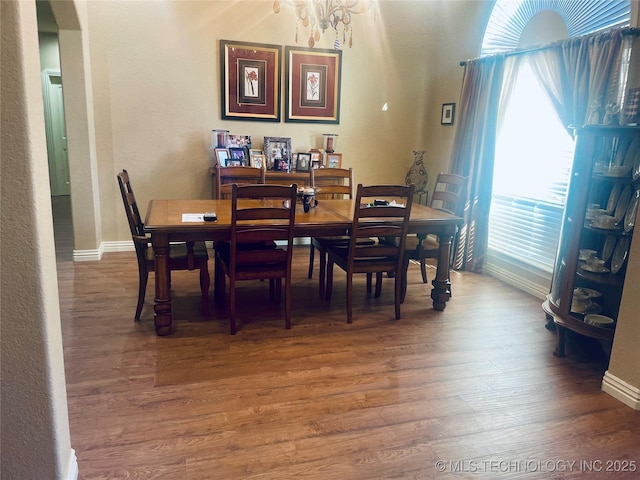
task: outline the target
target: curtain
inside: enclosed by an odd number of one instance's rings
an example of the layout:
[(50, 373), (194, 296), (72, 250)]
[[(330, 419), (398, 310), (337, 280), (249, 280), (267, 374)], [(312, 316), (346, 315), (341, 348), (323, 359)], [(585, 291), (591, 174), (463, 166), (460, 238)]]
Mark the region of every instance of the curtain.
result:
[(488, 218), (491, 200), (491, 188), (493, 176), (493, 162), (498, 121), (498, 115), (504, 75), (505, 55), (496, 55), (466, 62), (460, 101), (459, 127), (455, 133), (451, 172), (468, 177), (467, 200), (464, 212), (464, 222), (459, 232), (453, 268), (480, 272), (484, 261), (488, 235)]
[(593, 100), (603, 101), (611, 97), (610, 93), (620, 80), (621, 48), (624, 36), (640, 34), (640, 30), (625, 28), (561, 41), (539, 49), (496, 55), (468, 61), (465, 66), (459, 105), (459, 125), (454, 139), (451, 172), (468, 177), (468, 198), (465, 206), (464, 219), (455, 249), (454, 268), (481, 272), (486, 256), (492, 188), (495, 147), (501, 112), (508, 98), (516, 76), (513, 72), (517, 69), (518, 61), (506, 62), (515, 57), (532, 60), (533, 69), (543, 82), (564, 125), (583, 125)]
[(632, 33), (635, 29), (617, 29), (603, 33), (598, 33), (561, 41), (527, 55), (533, 70), (549, 96), (562, 122), (567, 128), (571, 126), (581, 126), (588, 121), (592, 108), (599, 108), (603, 110), (606, 102), (618, 103), (619, 82), (624, 81), (620, 74), (624, 38), (628, 33)]

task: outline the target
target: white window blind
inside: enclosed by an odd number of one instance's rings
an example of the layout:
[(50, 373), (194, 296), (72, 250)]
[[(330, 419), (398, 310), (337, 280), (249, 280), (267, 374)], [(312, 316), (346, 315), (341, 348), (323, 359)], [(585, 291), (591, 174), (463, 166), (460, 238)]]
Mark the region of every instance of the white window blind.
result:
[(609, 0), (587, 1), (565, 0), (496, 0), (493, 10), (485, 31), (481, 52), (481, 56), (502, 52), (510, 51), (518, 48), (521, 34), (530, 20), (542, 11), (554, 11), (560, 16), (566, 25), (569, 37), (579, 36), (594, 32), (616, 27), (630, 26), (630, 0)]
[(497, 138), (488, 245), (489, 253), (487, 265), (489, 271), (494, 264), (518, 265), (525, 277), (530, 272), (530, 277), (541, 276), (547, 284), (538, 286), (539, 291), (548, 290), (554, 263), (573, 156), (573, 140), (561, 123), (551, 104), (528, 65), (524, 64), (519, 70), (518, 77)]

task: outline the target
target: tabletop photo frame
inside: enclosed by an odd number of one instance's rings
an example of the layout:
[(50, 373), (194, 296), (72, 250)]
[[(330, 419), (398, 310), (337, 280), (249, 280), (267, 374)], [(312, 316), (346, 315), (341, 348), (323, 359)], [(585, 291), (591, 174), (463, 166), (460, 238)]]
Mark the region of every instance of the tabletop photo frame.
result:
[(327, 156), (327, 167), (330, 168), (342, 168), (342, 154), (338, 153), (328, 153)]
[(303, 152), (297, 154), (296, 163), (296, 171), (301, 172), (309, 172), (311, 167), (311, 153), (301, 153)]
[(311, 168), (315, 169), (319, 168), (324, 165), (323, 164), (323, 153), (318, 150), (313, 149), (308, 152), (311, 156)]
[(217, 163), (219, 165), (222, 167), (226, 167), (227, 166), (227, 162), (230, 157), (230, 153), (228, 148), (215, 148), (214, 151)]
[(220, 40), (221, 78), (221, 108), (222, 119), (237, 120), (271, 121), (280, 122), (281, 60), (282, 47), (277, 45), (251, 43), (226, 40)]
[(251, 164), (250, 166), (257, 168), (265, 169), (266, 162), (266, 158), (264, 154), (261, 154), (257, 155), (252, 155), (250, 159)]
[(230, 158), (227, 163), (233, 162), (233, 166), (243, 166), (247, 165), (249, 161), (249, 157), (247, 155), (247, 149), (244, 147), (229, 147), (229, 152)]
[(342, 50), (316, 49), (286, 46), (285, 51), (285, 84), (286, 90), (285, 113), (285, 122), (297, 122), (338, 124), (340, 115), (340, 95)]
[(264, 152), (266, 159), (266, 166), (267, 170), (272, 170), (289, 171), (291, 167), (292, 150), (291, 145), (291, 138), (287, 137), (264, 137)]

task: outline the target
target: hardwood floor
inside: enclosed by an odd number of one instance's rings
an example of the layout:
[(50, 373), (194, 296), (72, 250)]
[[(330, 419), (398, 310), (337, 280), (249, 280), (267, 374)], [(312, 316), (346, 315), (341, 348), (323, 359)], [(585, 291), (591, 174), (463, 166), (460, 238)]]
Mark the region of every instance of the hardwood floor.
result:
[(239, 289), (239, 316), (243, 321), (236, 336), (229, 336), (226, 313), (212, 306), (210, 319), (201, 315), (197, 272), (172, 273), (175, 334), (157, 338), (153, 324), (153, 280), (151, 276), (141, 323), (134, 323), (137, 288), (135, 253), (106, 253), (102, 261), (74, 263), (64, 254), (58, 261), (65, 364), (72, 446), (77, 454), (80, 479), (305, 479), (558, 478), (637, 478), (638, 472), (604, 474), (608, 465), (615, 469), (640, 461), (640, 414), (599, 390), (606, 364), (598, 345), (570, 336), (565, 359), (553, 357), (556, 333), (547, 331), (540, 301), (486, 276), (453, 272), (454, 295), (444, 312), (434, 312), (417, 264), (411, 267), (407, 297), (400, 321), (394, 321), (393, 281), (386, 278), (381, 298), (367, 297), (363, 277), (354, 284), (354, 323), (347, 325), (343, 274), (337, 274), (330, 304), (318, 297), (317, 278), (307, 280), (308, 247), (296, 247), (292, 329), (284, 330), (284, 311), (268, 302), (268, 282), (255, 282)]

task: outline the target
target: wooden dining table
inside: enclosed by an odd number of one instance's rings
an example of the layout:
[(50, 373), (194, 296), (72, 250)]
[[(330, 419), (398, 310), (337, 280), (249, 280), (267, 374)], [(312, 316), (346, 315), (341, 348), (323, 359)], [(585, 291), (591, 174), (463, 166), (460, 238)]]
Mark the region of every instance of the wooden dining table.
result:
[[(171, 334), (173, 330), (172, 321), (172, 305), (168, 256), (170, 242), (207, 241), (229, 241), (231, 226), (231, 200), (174, 200), (150, 200), (145, 221), (145, 231), (150, 235), (155, 257), (155, 281), (154, 322), (157, 335), (162, 336)], [(431, 293), (434, 310), (443, 311), (450, 298), (450, 256), (453, 237), (462, 222), (461, 218), (442, 211), (414, 203), (410, 217), (409, 232), (423, 238), (430, 233), (439, 236), (439, 251), (435, 276)], [(297, 205), (295, 224), (295, 237), (346, 235), (352, 223), (355, 199), (319, 199), (317, 206), (305, 212), (301, 203)], [(206, 212), (216, 212), (217, 221), (183, 221), (183, 214), (202, 214)], [(245, 202), (255, 202), (259, 200), (245, 200)]]

